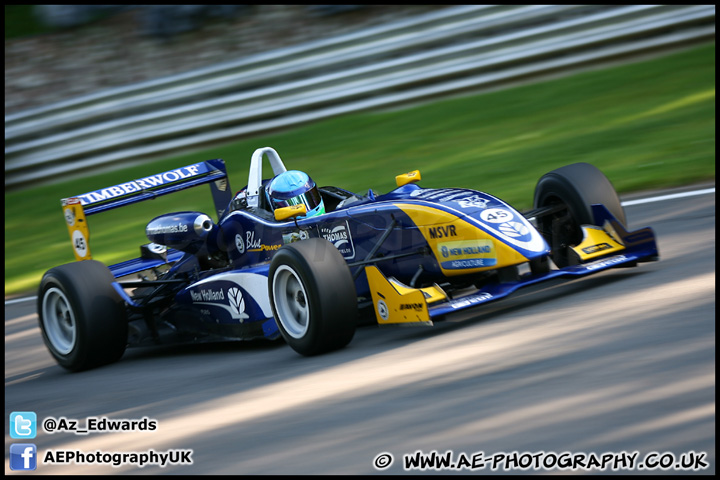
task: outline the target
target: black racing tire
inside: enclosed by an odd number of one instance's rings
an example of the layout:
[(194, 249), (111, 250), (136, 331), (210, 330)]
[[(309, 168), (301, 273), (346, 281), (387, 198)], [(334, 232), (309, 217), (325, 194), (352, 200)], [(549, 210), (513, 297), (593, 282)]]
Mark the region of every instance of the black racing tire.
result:
[(534, 197), (534, 209), (559, 205), (567, 207), (550, 216), (541, 217), (538, 222), (539, 229), (552, 248), (552, 259), (560, 268), (570, 263), (567, 247), (582, 242), (582, 231), (580, 226), (584, 224), (594, 224), (592, 204), (603, 204), (617, 220), (626, 226), (626, 216), (618, 196), (612, 184), (600, 170), (588, 163), (576, 163), (556, 169), (542, 176), (536, 185)]
[(128, 326), (124, 302), (111, 285), (115, 278), (108, 268), (98, 261), (86, 260), (55, 267), (46, 272), (41, 281), (38, 293), (37, 308), (43, 340), (51, 354), (60, 365), (70, 371), (79, 371), (86, 370), (114, 362), (121, 358), (127, 346)]
[(345, 347), (353, 338), (357, 324), (358, 308), (355, 284), (346, 262), (338, 250), (326, 239), (313, 238), (283, 246), (274, 256), (269, 271), (268, 284), (270, 303), (279, 329), (286, 342), (298, 353), (308, 356), (317, 355)]

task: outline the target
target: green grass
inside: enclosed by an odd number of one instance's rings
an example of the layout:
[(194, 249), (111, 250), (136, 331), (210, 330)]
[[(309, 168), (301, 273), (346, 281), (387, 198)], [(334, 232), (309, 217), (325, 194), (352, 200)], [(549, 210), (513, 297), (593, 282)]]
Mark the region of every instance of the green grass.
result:
[[(45, 270), (74, 259), (58, 199), (82, 193), (211, 158), (223, 158), (227, 162), (232, 188), (237, 191), (247, 183), (249, 160), (256, 147), (273, 146), (289, 168), (307, 171), (320, 185), (336, 185), (362, 193), (370, 187), (381, 194), (394, 188), (394, 175), (419, 168), (423, 187), (469, 187), (495, 194), (521, 209), (531, 207), (534, 184), (547, 171), (573, 162), (589, 162), (599, 167), (621, 193), (650, 188), (678, 186), (715, 178), (715, 48), (714, 44), (647, 61), (491, 93), (453, 99), (396, 111), (348, 115), (273, 135), (251, 138), (133, 168), (20, 192), (6, 193), (5, 295), (34, 290)], [(140, 244), (147, 242), (143, 228), (152, 217), (169, 211), (192, 210), (213, 213), (209, 190), (205, 186), (91, 217), (89, 221), (94, 258), (109, 264), (138, 256)]]

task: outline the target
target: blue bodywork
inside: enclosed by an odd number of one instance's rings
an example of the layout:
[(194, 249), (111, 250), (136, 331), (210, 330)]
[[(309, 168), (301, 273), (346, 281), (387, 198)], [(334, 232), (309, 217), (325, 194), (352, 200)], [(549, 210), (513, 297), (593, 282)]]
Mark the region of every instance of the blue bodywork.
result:
[[(178, 212), (152, 220), (153, 231), (174, 232), (178, 225), (193, 235), (194, 246), (192, 250), (182, 242), (182, 235), (161, 237), (169, 248), (163, 257), (134, 259), (108, 267), (117, 279), (163, 266), (169, 267), (153, 286), (159, 292), (145, 296), (127, 293), (126, 289), (143, 287), (141, 283), (115, 282), (115, 287), (140, 322), (154, 324), (152, 335), (138, 332), (138, 338), (154, 336), (160, 324), (196, 339), (201, 335), (231, 339), (276, 338), (280, 336), (269, 302), (267, 280), (271, 259), (284, 245), (310, 238), (324, 238), (335, 246), (347, 262), (355, 281), (359, 305), (371, 297), (364, 267), (372, 263), (386, 276), (407, 285), (462, 284), (463, 275), (450, 277), (446, 274), (493, 266), (494, 259), (480, 256), (460, 261), (453, 259), (453, 250), (446, 247), (432, 249), (419, 225), (408, 213), (408, 206), (439, 214), (436, 227), (431, 219), (425, 227), (440, 237), (455, 235), (455, 228), (477, 229), (496, 244), (511, 248), (528, 262), (548, 256), (550, 247), (528, 219), (501, 200), (486, 193), (467, 189), (424, 189), (413, 183), (405, 184), (381, 196), (371, 191), (363, 195), (332, 187), (320, 188), (327, 213), (319, 216), (277, 221), (262, 200), (250, 207), (243, 194), (232, 196), (223, 160), (211, 160), (161, 174), (78, 196), (82, 201), (87, 215), (134, 203), (205, 183), (210, 185), (215, 204), (218, 221), (203, 230), (196, 223), (202, 212)], [(656, 259), (658, 254), (654, 233), (648, 228), (629, 233), (602, 205), (594, 205), (595, 225), (610, 224), (621, 238), (626, 249), (587, 262), (537, 274), (526, 274), (513, 281), (493, 282), (428, 307), (430, 317), (435, 318), (507, 296), (518, 289), (557, 277), (585, 275), (610, 268)], [(505, 216), (502, 223), (488, 219), (487, 212), (498, 212)], [(450, 227), (440, 216), (457, 218)], [(155, 319), (148, 322), (148, 311)], [(458, 252), (457, 258), (468, 257)]]

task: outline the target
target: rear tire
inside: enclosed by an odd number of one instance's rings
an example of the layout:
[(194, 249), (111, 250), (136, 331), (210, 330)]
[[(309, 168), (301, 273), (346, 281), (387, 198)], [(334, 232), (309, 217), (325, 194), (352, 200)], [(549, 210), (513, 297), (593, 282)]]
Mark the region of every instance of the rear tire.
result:
[(337, 249), (325, 239), (313, 238), (282, 247), (273, 258), (269, 272), (268, 286), (271, 306), (279, 329), (286, 342), (298, 353), (308, 356), (319, 354), (342, 348), (352, 340), (357, 324), (357, 298), (354, 281), (345, 260)]
[(110, 270), (98, 261), (88, 260), (59, 266), (47, 271), (42, 279), (38, 293), (37, 308), (43, 340), (52, 355), (61, 366), (71, 371), (86, 370), (117, 361), (121, 358), (127, 345), (128, 327), (124, 303), (111, 284), (115, 279)]
[(538, 222), (539, 230), (551, 247), (551, 257), (558, 267), (563, 267), (574, 262), (569, 252), (568, 246), (580, 244), (583, 237), (581, 224), (595, 224), (591, 204), (603, 204), (617, 220), (626, 226), (626, 217), (618, 196), (612, 184), (602, 172), (594, 166), (586, 163), (576, 163), (559, 168), (542, 176), (535, 189), (534, 207), (539, 208), (559, 205), (565, 208), (549, 216), (541, 217)]

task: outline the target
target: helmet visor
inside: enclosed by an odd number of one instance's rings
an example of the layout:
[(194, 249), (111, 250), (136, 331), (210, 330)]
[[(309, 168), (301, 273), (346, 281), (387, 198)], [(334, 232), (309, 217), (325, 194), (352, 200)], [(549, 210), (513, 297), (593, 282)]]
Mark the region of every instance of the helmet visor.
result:
[(274, 209), (302, 204), (306, 205), (306, 211), (310, 212), (320, 204), (322, 200), (316, 185), (313, 188), (304, 193), (285, 199), (272, 198), (273, 205)]

